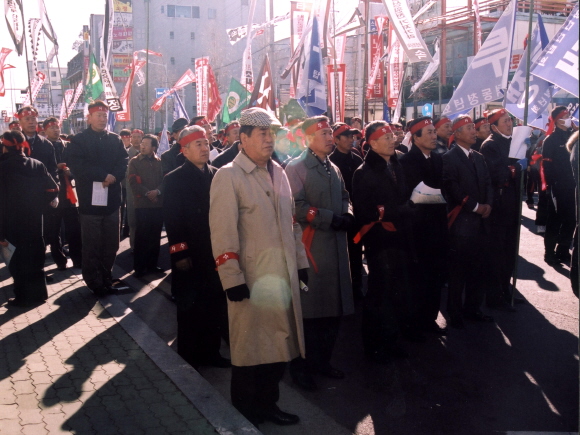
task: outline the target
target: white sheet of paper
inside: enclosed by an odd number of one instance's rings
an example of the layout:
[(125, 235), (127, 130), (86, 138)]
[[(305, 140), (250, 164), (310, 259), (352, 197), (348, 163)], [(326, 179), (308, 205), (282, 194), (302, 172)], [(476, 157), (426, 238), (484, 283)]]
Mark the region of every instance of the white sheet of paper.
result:
[(108, 196), (108, 187), (103, 187), (102, 182), (93, 182), (92, 197), (92, 206), (107, 206)]
[(435, 189), (428, 186), (423, 182), (420, 182), (414, 189), (411, 196), (410, 200), (416, 204), (442, 204), (446, 203), (440, 189)]
[(524, 143), (525, 139), (529, 138), (533, 127), (525, 126), (518, 126), (513, 129), (511, 145), (510, 146), (509, 157), (511, 158), (522, 159), (526, 157), (527, 146), (525, 142)]

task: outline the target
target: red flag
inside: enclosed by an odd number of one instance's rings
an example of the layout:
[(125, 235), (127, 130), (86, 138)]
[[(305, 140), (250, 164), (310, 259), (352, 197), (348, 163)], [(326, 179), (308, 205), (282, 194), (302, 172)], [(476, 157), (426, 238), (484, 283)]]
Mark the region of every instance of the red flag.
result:
[(222, 100), (219, 92), (219, 88), (215, 76), (211, 67), (208, 62), (207, 69), (208, 67), (208, 99), (207, 114), (207, 118), (210, 122), (214, 121), (217, 115), (220, 111), (222, 104)]
[(255, 86), (249, 103), (249, 107), (260, 107), (272, 113), (275, 113), (275, 105), (273, 89), (273, 85), (270, 64), (268, 55), (266, 55), (260, 72), (258, 81)]
[(196, 75), (189, 68), (182, 76), (175, 84), (175, 85), (164, 94), (156, 100), (151, 108), (152, 110), (157, 111), (161, 108), (165, 101), (168, 96), (173, 93), (177, 90), (182, 88), (191, 83), (196, 82)]
[(130, 108), (130, 99), (132, 86), (135, 74), (145, 65), (146, 61), (141, 60), (137, 60), (136, 52), (135, 51), (133, 62), (131, 65), (131, 73), (123, 91), (120, 98), (122, 110), (116, 112), (115, 116), (117, 121), (122, 122), (127, 122), (131, 121)]
[(12, 50), (8, 48), (2, 48), (0, 51), (0, 96), (4, 96), (5, 94), (4, 73), (4, 69), (11, 67), (10, 65), (4, 66), (4, 63), (7, 56)]

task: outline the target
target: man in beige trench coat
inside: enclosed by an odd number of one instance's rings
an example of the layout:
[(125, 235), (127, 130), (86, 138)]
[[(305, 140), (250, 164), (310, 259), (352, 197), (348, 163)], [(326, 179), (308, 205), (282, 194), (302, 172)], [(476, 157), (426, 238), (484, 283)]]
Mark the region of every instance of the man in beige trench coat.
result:
[(334, 147), (333, 133), (326, 116), (307, 118), (302, 125), (308, 148), (286, 166), (286, 171), (292, 190), (296, 206), (296, 220), (303, 226), (305, 247), (311, 266), (308, 272), (309, 278), (309, 291), (301, 295), (306, 351), (306, 361), (294, 360), (289, 368), (294, 382), (299, 386), (307, 390), (317, 389), (312, 373), (336, 379), (344, 378), (343, 372), (331, 366), (330, 361), (339, 329), (341, 316), (354, 313), (354, 307), (346, 232), (354, 224), (349, 197), (339, 169), (328, 158)]
[(287, 362), (304, 354), (304, 345), (299, 280), (308, 281), (308, 263), (301, 239), (302, 233), (299, 225), (293, 221), (294, 203), (289, 183), (284, 170), (270, 158), (274, 148), (275, 133), (270, 129), (280, 125), (279, 121), (261, 108), (252, 108), (243, 112), (240, 121), (241, 151), (232, 162), (221, 168), (214, 177), (210, 193), (210, 226), (213, 252), (222, 284), (228, 298), (228, 312), (230, 328), (230, 344), (232, 364), (231, 396), (233, 405), (256, 426), (266, 419), (282, 426), (299, 422), (298, 416), (283, 412), (276, 405), (279, 395), (279, 384)]

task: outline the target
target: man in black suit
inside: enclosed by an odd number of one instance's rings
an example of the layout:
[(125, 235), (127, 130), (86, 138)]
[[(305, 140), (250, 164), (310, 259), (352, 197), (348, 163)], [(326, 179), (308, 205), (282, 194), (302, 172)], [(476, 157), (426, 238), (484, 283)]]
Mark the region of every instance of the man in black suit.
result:
[[(506, 109), (498, 109), (488, 113), (488, 119), (492, 133), (483, 143), (480, 151), (484, 158), (491, 178), (493, 193), (492, 211), (490, 217), (492, 240), (490, 244), (490, 266), (486, 274), (487, 285), (486, 296), (487, 307), (512, 311), (514, 310), (508, 303), (511, 298), (512, 291), (510, 283), (516, 259), (517, 228), (519, 224), (520, 178), (521, 171), (527, 168), (527, 159), (518, 160), (509, 157), (509, 153), (513, 128), (513, 123), (509, 114)], [(519, 297), (516, 301), (522, 301)]]
[[(456, 146), (443, 156), (443, 193), (447, 202), (447, 209), (449, 213), (449, 229), (450, 237), (448, 303), (447, 308), (450, 318), (450, 326), (457, 328), (464, 328), (463, 317), (478, 321), (492, 321), (492, 318), (483, 314), (480, 309), (483, 301), (484, 291), (481, 281), (485, 267), (485, 255), (489, 230), (489, 218), (493, 196), (489, 174), (482, 155), (470, 149), (476, 142), (476, 132), (474, 124), (469, 116), (464, 115), (454, 119), (453, 128)], [(462, 295), (465, 287), (465, 304), (462, 303)]]
[[(447, 278), (447, 265), (448, 239), (446, 206), (440, 194), (428, 203), (416, 203), (416, 212), (413, 222), (413, 251), (414, 260), (411, 266), (411, 275), (414, 280), (414, 302), (416, 311), (417, 327), (423, 330), (433, 332), (442, 336), (447, 332), (436, 323), (440, 306), (441, 290)], [(427, 186), (434, 189), (442, 189), (442, 171), (443, 165), (441, 155), (437, 150), (437, 135), (431, 117), (421, 117), (408, 122), (408, 128), (412, 136), (412, 146), (410, 151), (399, 158), (404, 171), (408, 188), (407, 196), (411, 197), (413, 189), (422, 182)]]
[(217, 367), (230, 367), (230, 361), (222, 357), (219, 352), (221, 342), (220, 335), (227, 335), (227, 309), (225, 296), (215, 264), (212, 251), (209, 224), (210, 186), (217, 168), (207, 165), (210, 149), (205, 129), (201, 126), (191, 126), (184, 129), (179, 136), (182, 152), (186, 160), (184, 164), (165, 176), (164, 220), (168, 238), (172, 269), (172, 292), (177, 306), (178, 342), (178, 354), (194, 367), (209, 365)]

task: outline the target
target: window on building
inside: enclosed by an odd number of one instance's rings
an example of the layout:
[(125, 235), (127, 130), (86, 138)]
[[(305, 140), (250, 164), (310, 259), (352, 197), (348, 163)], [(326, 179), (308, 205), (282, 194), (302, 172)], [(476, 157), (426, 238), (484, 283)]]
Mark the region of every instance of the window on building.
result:
[(192, 17), (195, 18), (200, 18), (200, 8), (197, 6), (193, 6), (192, 9)]
[(184, 6), (174, 5), (167, 5), (167, 17), (184, 18), (199, 18), (199, 7)]
[(191, 32), (190, 34), (190, 38), (191, 40), (195, 40), (195, 32)]
[(161, 12), (163, 15), (165, 11), (164, 10), (164, 5), (162, 5), (161, 8)]
[(54, 80), (52, 81), (51, 82), (52, 87), (53, 86), (57, 86), (57, 82), (58, 81)]
[(174, 39), (174, 32), (172, 31), (170, 31), (169, 34), (170, 39)]
[(191, 18), (191, 7), (189, 6), (175, 6), (175, 16), (178, 18)]
[(171, 64), (174, 65), (175, 65), (175, 59), (176, 58), (172, 57), (170, 59)]
[(217, 10), (216, 9), (208, 8), (208, 19), (215, 19), (217, 14)]
[(173, 5), (167, 5), (167, 16), (170, 17), (175, 17), (175, 6)]
[(51, 71), (51, 77), (56, 77), (56, 71)]

